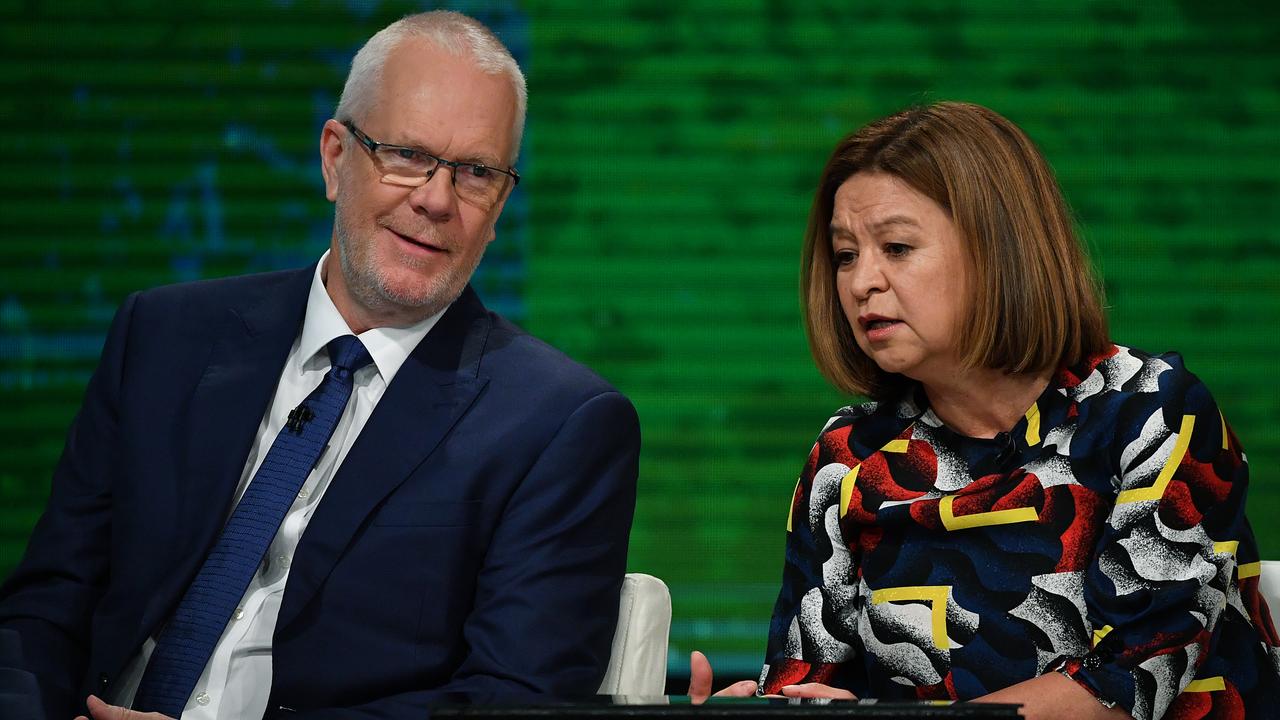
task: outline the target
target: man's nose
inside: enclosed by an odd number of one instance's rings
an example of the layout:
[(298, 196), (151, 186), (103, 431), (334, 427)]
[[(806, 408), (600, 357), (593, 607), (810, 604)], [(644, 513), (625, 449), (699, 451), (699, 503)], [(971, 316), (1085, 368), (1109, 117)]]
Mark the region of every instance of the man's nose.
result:
[(426, 214), (434, 219), (446, 219), (456, 212), (458, 200), (453, 185), (453, 169), (441, 164), (433, 173), (424, 184), (413, 189), (408, 198), (410, 204), (415, 210)]

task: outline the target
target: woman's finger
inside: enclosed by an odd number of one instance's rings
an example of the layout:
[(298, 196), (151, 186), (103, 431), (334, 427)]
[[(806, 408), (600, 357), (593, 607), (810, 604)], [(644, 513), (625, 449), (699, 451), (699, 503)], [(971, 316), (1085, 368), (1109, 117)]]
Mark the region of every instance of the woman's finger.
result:
[(749, 680), (743, 680), (735, 683), (715, 693), (715, 697), (749, 697), (754, 696), (757, 690), (757, 685), (755, 681)]
[(693, 704), (700, 704), (706, 701), (711, 694), (713, 675), (709, 661), (703, 653), (695, 650), (690, 655), (690, 681), (687, 693)]
[(781, 688), (781, 693), (787, 697), (810, 698), (849, 699), (857, 699), (854, 694), (846, 690), (829, 686), (819, 683), (803, 683), (805, 684), (789, 685)]

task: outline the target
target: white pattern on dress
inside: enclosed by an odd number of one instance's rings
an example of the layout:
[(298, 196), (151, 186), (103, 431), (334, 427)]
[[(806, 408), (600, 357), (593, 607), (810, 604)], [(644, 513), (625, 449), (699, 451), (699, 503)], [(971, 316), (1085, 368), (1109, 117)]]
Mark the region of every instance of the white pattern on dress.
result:
[[(1080, 634), (1083, 629), (1087, 633), (1091, 627), (1088, 620), (1084, 596), (1084, 572), (1075, 571), (1036, 575), (1031, 578), (1033, 589), (1022, 603), (1009, 611), (1010, 615), (1023, 620), (1046, 635), (1049, 643), (1048, 647), (1043, 647), (1037, 642), (1037, 668), (1040, 673), (1045, 672), (1053, 662), (1064, 657), (1082, 657), (1090, 650), (1090, 636)], [(1055, 597), (1068, 601), (1078, 614), (1074, 618), (1068, 618), (1057, 615), (1062, 603), (1051, 602)]]

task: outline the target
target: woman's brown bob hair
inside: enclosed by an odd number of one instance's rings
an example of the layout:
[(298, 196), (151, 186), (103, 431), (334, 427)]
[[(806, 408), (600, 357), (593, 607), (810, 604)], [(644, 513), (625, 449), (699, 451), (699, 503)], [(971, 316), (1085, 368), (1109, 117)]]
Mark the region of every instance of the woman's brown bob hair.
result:
[(801, 289), (807, 334), (813, 357), (824, 376), (842, 391), (882, 399), (909, 382), (903, 376), (883, 371), (858, 348), (837, 296), (830, 228), (836, 189), (857, 172), (879, 172), (895, 176), (946, 210), (966, 247), (972, 300), (959, 332), (959, 353), (966, 368), (997, 368), (1009, 373), (1040, 372), (1074, 364), (1110, 345), (1100, 288), (1074, 230), (1072, 219), (1050, 168), (1031, 140), (1016, 125), (987, 108), (967, 103), (941, 102), (899, 113), (871, 123), (839, 142), (825, 166), (809, 217), (802, 258)]

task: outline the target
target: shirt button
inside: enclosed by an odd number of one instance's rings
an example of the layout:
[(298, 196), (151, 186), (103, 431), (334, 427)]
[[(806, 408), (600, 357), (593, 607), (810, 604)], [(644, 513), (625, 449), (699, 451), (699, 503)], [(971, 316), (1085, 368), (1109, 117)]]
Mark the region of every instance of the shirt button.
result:
[(234, 614), (234, 620), (241, 620), (244, 615), (244, 611), (243, 607), (237, 607)]
[(308, 490), (304, 489), (298, 492), (298, 498), (303, 499), (307, 499), (310, 494)]
[(290, 562), (290, 558), (286, 555), (280, 555), (277, 559), (280, 567), (285, 569), (289, 568)]
[(198, 704), (202, 706), (208, 705), (210, 701), (210, 696), (206, 693), (202, 692), (197, 695), (195, 699)]

